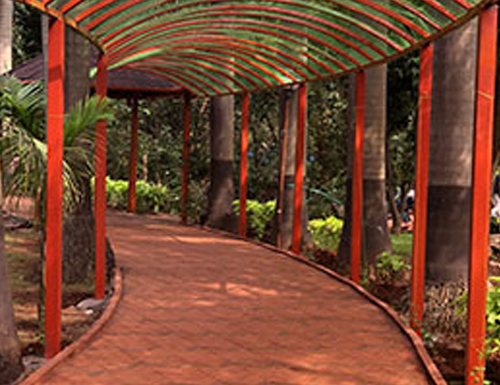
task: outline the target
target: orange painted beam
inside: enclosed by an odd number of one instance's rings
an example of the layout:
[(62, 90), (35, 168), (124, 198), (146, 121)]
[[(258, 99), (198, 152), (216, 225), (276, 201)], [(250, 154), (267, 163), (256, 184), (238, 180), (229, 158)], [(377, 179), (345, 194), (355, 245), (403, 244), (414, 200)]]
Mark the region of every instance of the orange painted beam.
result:
[(351, 278), (355, 283), (360, 283), (361, 279), (363, 232), (363, 175), (364, 153), (365, 110), (365, 102), (366, 80), (365, 71), (360, 71), (356, 76), (355, 128), (354, 149), (352, 184), (352, 217), (351, 246)]
[(182, 163), (182, 186), (181, 209), (181, 217), (182, 223), (187, 224), (188, 220), (188, 210), (189, 188), (189, 163), (190, 151), (191, 129), (191, 99), (190, 95), (186, 92), (184, 103), (184, 133), (183, 140)]
[(242, 122), (241, 145), (240, 179), (240, 205), (239, 228), (239, 234), (245, 237), (247, 234), (247, 211), (246, 213), (247, 205), (248, 181), (248, 158), (249, 136), (249, 119), (250, 97), (250, 93), (245, 92), (242, 97)]
[(295, 162), (296, 163), (295, 174), (294, 210), (293, 225), (292, 251), (296, 254), (299, 254), (301, 250), (302, 234), (303, 196), (304, 178), (305, 168), (304, 164), (306, 140), (305, 134), (307, 118), (307, 84), (302, 82), (299, 86), (298, 112)]
[(488, 287), (489, 234), (492, 160), (494, 121), (495, 95), (495, 84), (497, 55), (498, 6), (494, 5), (482, 11), (479, 17), (479, 31), (478, 66), (476, 104), (476, 120), (474, 138), (474, 151), (473, 170), (470, 257), (467, 348), (466, 385), (482, 385), (484, 381), (484, 370), (486, 358), (485, 342), (486, 328), (486, 307)]
[(137, 171), (138, 143), (138, 128), (139, 124), (138, 111), (138, 99), (134, 98), (132, 102), (132, 114), (131, 137), (131, 143), (129, 165), (129, 176), (128, 199), (128, 204), (127, 211), (130, 213), (136, 213), (136, 193)]
[[(96, 129), (95, 160), (95, 197), (94, 201), (95, 219), (95, 297), (102, 300), (105, 296), (106, 276), (106, 181), (107, 137), (107, 124), (105, 120), (97, 122)], [(98, 70), (96, 77), (96, 94), (103, 98), (107, 97), (107, 55), (100, 55), (97, 65)]]
[(413, 329), (421, 336), (424, 312), (425, 272), (426, 250), (427, 217), (428, 197), (429, 162), (430, 134), (432, 99), (433, 73), (433, 56), (434, 52), (433, 45), (428, 45), (421, 49), (418, 122), (417, 126), (416, 171), (415, 194), (415, 224), (413, 246), (411, 304), (411, 316), (410, 323)]
[(46, 337), (45, 356), (50, 359), (60, 351), (61, 339), (62, 275), (62, 230), (63, 208), (63, 177), (64, 123), (64, 107), (65, 101), (64, 88), (65, 48), (64, 35), (65, 25), (60, 19), (52, 19), (49, 26), (48, 43), (48, 71), (47, 94), (47, 145), (48, 149), (47, 162), (47, 191), (46, 214), (46, 254), (45, 283), (46, 287), (45, 300), (45, 331)]

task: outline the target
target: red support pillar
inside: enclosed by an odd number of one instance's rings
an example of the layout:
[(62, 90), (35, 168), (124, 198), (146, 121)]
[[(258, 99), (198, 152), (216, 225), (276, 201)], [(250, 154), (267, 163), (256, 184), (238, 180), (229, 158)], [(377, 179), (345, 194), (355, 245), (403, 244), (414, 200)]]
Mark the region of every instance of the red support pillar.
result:
[(247, 207), (248, 174), (248, 154), (249, 132), (249, 117), (250, 95), (247, 91), (243, 95), (242, 122), (241, 144), (240, 183), (240, 205), (239, 228), (239, 234), (244, 237), (247, 235), (247, 215), (246, 211)]
[(482, 385), (484, 381), (485, 353), (486, 318), (486, 303), (488, 287), (489, 232), (492, 158), (494, 119), (495, 81), (497, 57), (497, 46), (498, 8), (496, 4), (480, 13), (479, 20), (478, 73), (477, 80), (476, 109), (476, 122), (474, 138), (471, 232), (469, 284), (468, 325), (466, 380), (467, 385)]
[(47, 162), (47, 191), (46, 214), (46, 264), (45, 331), (46, 335), (45, 356), (50, 359), (59, 352), (61, 340), (62, 274), (62, 250), (63, 180), (62, 176), (63, 168), (64, 118), (64, 73), (65, 47), (64, 38), (65, 24), (60, 20), (54, 19), (50, 21), (48, 40), (48, 71), (47, 94), (47, 145), (48, 149)]
[[(107, 142), (107, 128), (106, 121), (102, 120), (97, 123), (96, 128), (95, 161), (95, 197), (94, 201), (95, 207), (95, 298), (99, 299), (103, 299), (105, 295), (106, 261), (106, 176)], [(107, 56), (103, 54), (99, 58), (97, 65), (98, 69), (96, 80), (96, 94), (103, 98), (107, 96)]]
[(421, 49), (419, 100), (418, 122), (417, 131), (416, 175), (415, 192), (415, 224), (413, 246), (412, 271), (411, 310), (411, 318), (410, 322), (413, 329), (420, 335), (423, 322), (424, 306), (425, 274), (427, 218), (428, 192), (429, 160), (430, 132), (432, 97), (433, 71), (433, 45), (428, 45)]
[(190, 96), (187, 92), (185, 95), (184, 108), (184, 135), (183, 140), (182, 163), (183, 161), (182, 170), (182, 186), (181, 209), (181, 219), (182, 223), (187, 224), (188, 218), (187, 208), (188, 204), (189, 190), (189, 161), (190, 149), (191, 127), (191, 100)]
[(355, 283), (360, 283), (361, 279), (362, 246), (363, 210), (363, 175), (364, 153), (365, 106), (365, 96), (366, 84), (365, 71), (360, 71), (356, 76), (355, 134), (354, 143), (353, 176), (352, 174), (352, 222), (351, 245), (351, 278)]
[(137, 170), (138, 144), (138, 127), (139, 123), (138, 116), (138, 100), (135, 96), (132, 102), (132, 115), (131, 138), (131, 146), (129, 164), (129, 177), (128, 200), (128, 204), (127, 211), (130, 213), (136, 213), (136, 192)]
[(305, 133), (307, 117), (307, 85), (303, 82), (299, 87), (298, 114), (295, 161), (296, 165), (295, 174), (294, 211), (293, 226), (292, 250), (295, 254), (299, 254), (301, 249), (302, 231), (303, 197), (304, 175), (305, 170), (304, 165), (306, 139), (305, 137)]

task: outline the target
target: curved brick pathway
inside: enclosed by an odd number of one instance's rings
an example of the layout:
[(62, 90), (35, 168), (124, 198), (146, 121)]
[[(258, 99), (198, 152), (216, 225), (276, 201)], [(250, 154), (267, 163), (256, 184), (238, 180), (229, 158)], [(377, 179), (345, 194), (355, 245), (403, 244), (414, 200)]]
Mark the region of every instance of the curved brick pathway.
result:
[(429, 383), (411, 346), (385, 314), (349, 288), (307, 266), (257, 246), (194, 229), (182, 227), (167, 219), (112, 214), (109, 218), (109, 235), (119, 263), (124, 272), (124, 296), (113, 319), (85, 350), (71, 358), (46, 377), (43, 383), (53, 385), (205, 385), (272, 385), (385, 385), (398, 384), (417, 385)]

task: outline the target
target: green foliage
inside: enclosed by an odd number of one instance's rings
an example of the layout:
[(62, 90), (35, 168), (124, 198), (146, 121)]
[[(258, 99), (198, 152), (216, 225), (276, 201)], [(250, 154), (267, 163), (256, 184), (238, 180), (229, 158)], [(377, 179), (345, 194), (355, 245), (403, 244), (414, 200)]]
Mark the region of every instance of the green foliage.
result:
[(314, 243), (318, 248), (333, 251), (337, 251), (339, 246), (342, 232), (343, 221), (333, 216), (323, 219), (319, 219), (311, 220), (308, 226), (308, 230), (311, 234)]
[(391, 234), (391, 242), (394, 254), (398, 254), (405, 258), (405, 260), (409, 261), (412, 255), (413, 241), (413, 233), (402, 233), (400, 234)]
[[(263, 203), (253, 200), (247, 200), (247, 216), (248, 236), (256, 238), (260, 240), (264, 240), (269, 237), (272, 224), (276, 208), (276, 201), (270, 201)], [(233, 202), (236, 215), (239, 215), (240, 211), (240, 201)]]
[[(136, 184), (136, 209), (138, 213), (162, 213), (169, 212), (170, 198), (167, 187), (162, 185), (150, 184), (140, 180)], [(127, 208), (128, 200), (128, 181), (120, 180), (116, 181), (107, 178), (106, 187), (107, 202), (109, 207), (121, 210), (125, 210)]]
[(393, 253), (383, 252), (378, 258), (375, 265), (375, 272), (377, 276), (381, 281), (386, 282), (391, 282), (402, 276), (400, 275), (410, 268), (409, 267), (402, 256)]
[[(1, 141), (2, 159), (5, 169), (4, 181), (5, 195), (16, 196), (27, 196), (33, 198), (40, 208), (39, 212), (43, 215), (45, 186), (46, 182), (47, 152), (45, 120), (45, 91), (40, 83), (24, 84), (14, 78), (1, 78), (0, 103), (4, 129)], [(79, 103), (65, 116), (64, 129), (63, 179), (66, 208), (69, 209), (81, 196), (81, 186), (83, 181), (91, 177), (93, 173), (93, 158), (92, 137), (93, 129), (98, 120), (111, 118), (106, 111), (107, 105), (106, 100), (101, 100), (96, 96)]]
[[(487, 296), (486, 323), (487, 321), (486, 351), (487, 357), (494, 353), (500, 351), (500, 277), (490, 277), (491, 284)], [(466, 314), (468, 303), (468, 294), (466, 291), (456, 302), (458, 306), (457, 310), (458, 314), (462, 316)]]

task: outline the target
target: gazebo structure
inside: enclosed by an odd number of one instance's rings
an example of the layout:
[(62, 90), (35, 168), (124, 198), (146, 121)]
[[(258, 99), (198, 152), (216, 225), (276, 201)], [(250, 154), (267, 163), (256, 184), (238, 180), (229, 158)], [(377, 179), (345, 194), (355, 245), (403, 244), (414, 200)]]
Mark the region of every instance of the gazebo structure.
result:
[[(64, 114), (64, 28), (66, 24), (83, 35), (100, 51), (96, 73), (95, 92), (105, 98), (109, 92), (108, 72), (123, 68), (146, 72), (166, 79), (183, 88), (191, 96), (212, 97), (240, 93), (243, 99), (241, 233), (244, 234), (249, 102), (251, 92), (268, 88), (299, 84), (299, 115), (298, 115), (293, 252), (300, 253), (307, 82), (356, 72), (356, 110), (355, 154), (354, 155), (351, 260), (351, 279), (359, 284), (361, 274), (362, 232), (363, 132), (364, 132), (365, 70), (416, 49), (421, 49), (420, 103), (419, 102), (415, 232), (411, 299), (412, 325), (419, 332), (422, 325), (430, 126), (433, 41), (479, 14), (480, 21), (472, 206), (467, 385), (482, 383), (485, 362), (485, 313), (488, 277), (490, 183), (497, 43), (497, 0), (21, 0), (51, 17), (48, 40), (48, 123), (47, 123), (47, 144), (48, 144), (47, 228), (46, 227), (46, 357), (53, 357), (60, 349), (63, 113)], [(96, 298), (104, 298), (106, 216), (105, 177), (106, 177), (106, 121), (96, 127), (96, 182), (95, 182), (96, 264), (95, 280)], [(187, 199), (187, 144), (189, 142), (189, 97), (186, 96), (183, 192)]]

